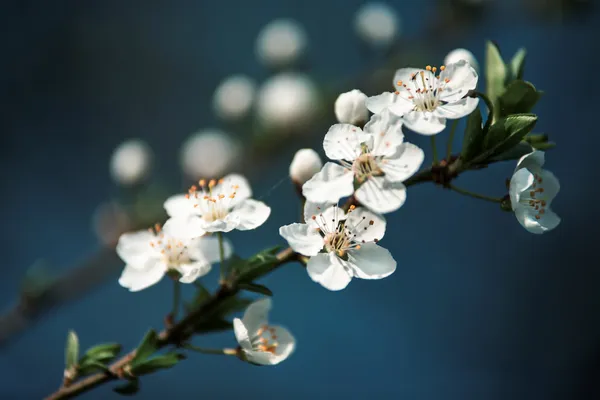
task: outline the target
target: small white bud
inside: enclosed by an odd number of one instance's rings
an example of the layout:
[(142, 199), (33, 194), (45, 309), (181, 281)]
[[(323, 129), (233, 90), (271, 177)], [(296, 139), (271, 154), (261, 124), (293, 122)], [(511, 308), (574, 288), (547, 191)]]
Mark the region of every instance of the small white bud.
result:
[(289, 172), (291, 178), (293, 182), (299, 185), (303, 185), (307, 181), (313, 177), (313, 175), (320, 171), (323, 165), (319, 155), (312, 149), (307, 148), (297, 151), (290, 165)]
[(131, 139), (120, 144), (113, 152), (110, 163), (110, 169), (112, 177), (118, 184), (127, 185), (132, 185), (138, 183), (147, 177), (151, 166), (152, 152), (150, 148), (144, 141), (137, 139)]
[(369, 112), (365, 104), (367, 97), (364, 93), (357, 89), (353, 90), (339, 95), (335, 102), (334, 108), (336, 117), (338, 122), (356, 125), (364, 124), (368, 120)]
[(253, 103), (256, 90), (255, 83), (249, 78), (243, 75), (235, 75), (227, 78), (218, 86), (213, 95), (213, 108), (219, 117), (228, 120), (235, 120), (243, 117), (247, 115)]
[(400, 19), (394, 9), (386, 4), (377, 2), (372, 2), (364, 5), (357, 11), (355, 18), (355, 28), (358, 35), (366, 42), (377, 47), (382, 47), (390, 45), (399, 33), (401, 24)]
[(184, 172), (188, 177), (195, 180), (201, 178), (220, 178), (233, 167), (240, 157), (240, 145), (225, 133), (216, 129), (205, 129), (194, 134), (185, 141), (181, 150), (181, 165)]
[(479, 65), (477, 60), (473, 54), (469, 50), (462, 48), (458, 48), (448, 53), (444, 60), (444, 64), (447, 65), (455, 63), (459, 61), (464, 60), (468, 62), (478, 73), (479, 69)]
[(260, 61), (269, 66), (276, 67), (288, 66), (296, 61), (304, 53), (307, 43), (307, 39), (304, 29), (295, 21), (288, 19), (277, 19), (264, 26), (258, 35), (256, 43), (256, 53)]

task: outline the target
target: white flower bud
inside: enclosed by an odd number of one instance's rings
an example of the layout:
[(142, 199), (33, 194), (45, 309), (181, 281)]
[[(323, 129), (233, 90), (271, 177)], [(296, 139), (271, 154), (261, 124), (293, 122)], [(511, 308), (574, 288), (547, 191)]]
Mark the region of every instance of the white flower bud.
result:
[(401, 24), (400, 19), (394, 10), (387, 4), (376, 2), (364, 4), (358, 11), (355, 17), (355, 28), (358, 35), (366, 42), (377, 47), (390, 45), (399, 33)]
[(296, 61), (302, 54), (305, 50), (307, 43), (306, 35), (304, 29), (297, 22), (287, 19), (277, 19), (264, 26), (257, 37), (256, 46), (256, 53), (260, 61), (269, 66), (278, 67), (288, 66)]
[(323, 165), (319, 155), (312, 149), (307, 148), (297, 151), (290, 165), (289, 172), (291, 178), (294, 183), (301, 185), (313, 177), (313, 175), (320, 171)]
[(455, 63), (461, 60), (466, 60), (478, 73), (479, 69), (479, 65), (477, 60), (473, 54), (469, 50), (462, 48), (458, 48), (448, 53), (444, 60), (444, 64), (447, 65)]
[(233, 120), (241, 118), (247, 115), (253, 103), (256, 90), (256, 85), (251, 79), (243, 75), (235, 75), (227, 78), (218, 86), (213, 95), (213, 108), (219, 117), (228, 120)]
[(291, 125), (302, 123), (311, 119), (316, 111), (316, 102), (317, 100), (316, 89), (313, 83), (307, 76), (298, 74), (286, 73), (282, 73), (272, 77), (263, 84), (259, 91), (257, 98), (257, 113), (259, 118), (266, 126), (280, 128), (294, 128)]
[(110, 168), (111, 174), (115, 182), (124, 185), (132, 185), (138, 183), (142, 180), (147, 177), (151, 166), (152, 152), (150, 148), (144, 141), (137, 139), (131, 139), (120, 144), (113, 152), (110, 163)]
[(195, 180), (201, 178), (220, 178), (234, 166), (240, 156), (240, 145), (235, 141), (222, 131), (214, 129), (205, 129), (194, 134), (185, 141), (181, 150), (181, 165), (184, 172), (188, 177)]
[(335, 102), (334, 109), (337, 120), (341, 123), (346, 123), (354, 125), (359, 125), (363, 124), (368, 120), (369, 112), (365, 104), (367, 97), (364, 93), (359, 90), (356, 89), (339, 95)]

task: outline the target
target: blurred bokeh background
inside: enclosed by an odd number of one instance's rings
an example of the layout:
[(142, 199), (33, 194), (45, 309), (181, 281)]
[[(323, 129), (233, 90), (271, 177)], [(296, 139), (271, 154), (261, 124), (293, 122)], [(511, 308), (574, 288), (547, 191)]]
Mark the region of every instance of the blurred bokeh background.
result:
[[(288, 165), (297, 148), (312, 147), (322, 154), (322, 136), (334, 121), (333, 102), (338, 93), (357, 88), (372, 96), (390, 88), (394, 70), (403, 66), (440, 65), (450, 50), (467, 47), (483, 66), (485, 39), (494, 40), (508, 58), (523, 46), (528, 50), (525, 78), (547, 93), (535, 110), (540, 118), (537, 128), (559, 145), (547, 154), (547, 167), (561, 179), (562, 190), (552, 206), (564, 222), (554, 231), (539, 237), (524, 231), (513, 216), (493, 206), (427, 184), (411, 188), (404, 208), (389, 216), (385, 244), (399, 261), (397, 273), (382, 281), (354, 281), (343, 292), (330, 292), (311, 281), (300, 265), (290, 265), (263, 280), (275, 293), (272, 320), (289, 327), (298, 339), (298, 350), (287, 362), (272, 368), (256, 368), (228, 357), (194, 355), (176, 367), (143, 380), (139, 398), (230, 398), (589, 399), (600, 398), (600, 270), (597, 261), (598, 213), (596, 200), (597, 92), (597, 9), (591, 0), (386, 0), (387, 9), (368, 6), (364, 0), (80, 1), (3, 1), (0, 16), (2, 26), (0, 174), (2, 185), (2, 272), (0, 302), (4, 314), (0, 352), (0, 399), (38, 399), (57, 389), (62, 378), (64, 342), (68, 329), (77, 330), (83, 347), (106, 341), (120, 341), (127, 349), (136, 345), (148, 327), (160, 328), (171, 301), (171, 286), (165, 282), (134, 295), (117, 284), (121, 264), (109, 249), (117, 231), (160, 220), (160, 204), (169, 194), (185, 189), (195, 174), (218, 174), (223, 170), (243, 171), (252, 182), (256, 197), (273, 207), (272, 217), (256, 232), (229, 235), (242, 257), (281, 242), (277, 228), (298, 218), (299, 203), (288, 175)], [(460, 186), (501, 197), (515, 164), (508, 162), (459, 178)], [(152, 171), (125, 169), (110, 164), (114, 149), (127, 139), (141, 139), (146, 145), (130, 144), (121, 158), (144, 156), (150, 148)], [(234, 345), (232, 333), (200, 338), (195, 343), (209, 347)], [(108, 384), (83, 396), (92, 400), (117, 397)], [(427, 139), (408, 133), (407, 138), (431, 153)], [(115, 179), (134, 181), (144, 174), (143, 185), (118, 185)], [(54, 294), (44, 294), (44, 285), (61, 282)], [(361, 17), (380, 30), (359, 28)], [(210, 288), (218, 278), (213, 272), (205, 280)]]

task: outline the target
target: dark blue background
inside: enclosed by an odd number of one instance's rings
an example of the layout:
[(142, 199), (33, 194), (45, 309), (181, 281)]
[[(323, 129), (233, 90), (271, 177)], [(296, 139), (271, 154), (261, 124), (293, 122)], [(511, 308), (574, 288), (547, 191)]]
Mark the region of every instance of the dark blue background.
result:
[[(275, 293), (272, 320), (290, 327), (298, 340), (297, 352), (279, 367), (256, 368), (227, 357), (194, 355), (177, 367), (143, 380), (140, 398), (238, 398), (569, 399), (597, 398), (600, 392), (600, 273), (597, 260), (598, 218), (596, 148), (600, 143), (596, 120), (598, 116), (597, 15), (536, 17), (513, 1), (494, 1), (493, 9), (455, 35), (429, 44), (437, 65), (452, 47), (470, 47), (483, 65), (484, 39), (495, 39), (508, 55), (524, 45), (529, 51), (526, 77), (548, 93), (535, 111), (540, 115), (538, 131), (549, 133), (559, 147), (547, 155), (547, 167), (561, 179), (562, 190), (553, 207), (564, 220), (556, 231), (537, 237), (523, 230), (513, 216), (492, 206), (426, 184), (410, 189), (406, 206), (388, 218), (388, 231), (382, 244), (392, 251), (398, 263), (397, 273), (382, 281), (353, 281), (345, 291), (332, 293), (313, 283), (299, 265), (291, 265), (263, 280)], [(38, 258), (45, 258), (60, 271), (99, 247), (89, 225), (95, 206), (118, 192), (110, 180), (107, 163), (113, 147), (127, 137), (143, 137), (155, 148), (158, 176), (175, 190), (179, 184), (177, 154), (182, 140), (197, 128), (217, 125), (209, 101), (216, 84), (229, 74), (243, 72), (262, 80), (268, 74), (254, 59), (254, 37), (264, 24), (277, 17), (293, 17), (306, 27), (311, 46), (308, 56), (312, 74), (323, 82), (348, 78), (367, 65), (353, 32), (352, 17), (362, 0), (313, 1), (104, 1), (24, 1), (3, 3), (1, 15), (3, 60), (0, 66), (2, 83), (1, 156), (2, 207), (0, 304), (9, 304), (17, 295), (24, 270)], [(101, 341), (118, 341), (131, 349), (149, 327), (159, 327), (171, 301), (170, 286), (165, 283), (133, 295), (119, 286), (116, 278), (83, 299), (53, 312), (0, 354), (0, 398), (36, 399), (58, 388), (62, 375), (64, 342), (68, 328), (77, 330), (84, 348)], [(273, 154), (272, 168), (252, 174), (255, 193), (274, 208), (272, 216), (259, 232), (230, 235), (242, 256), (282, 241), (277, 228), (296, 219), (298, 204), (289, 181), (269, 193), (269, 189), (286, 174), (292, 148)], [(440, 12), (434, 1), (391, 1), (403, 18), (405, 35), (417, 38), (430, 16)], [(460, 177), (460, 186), (500, 196), (514, 165), (510, 163)], [(233, 334), (196, 340), (204, 346), (233, 346)], [(113, 398), (109, 384), (85, 396), (89, 399)], [(413, 134), (408, 138), (430, 151), (425, 140)], [(312, 145), (320, 151), (321, 134), (315, 134)]]

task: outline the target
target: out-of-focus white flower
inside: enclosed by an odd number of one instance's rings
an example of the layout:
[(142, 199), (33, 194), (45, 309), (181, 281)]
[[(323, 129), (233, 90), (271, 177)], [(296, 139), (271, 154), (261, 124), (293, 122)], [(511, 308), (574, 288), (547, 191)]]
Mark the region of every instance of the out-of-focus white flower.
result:
[(435, 75), (437, 68), (429, 66), (424, 70), (413, 68), (402, 68), (397, 71), (394, 78), (395, 92), (387, 92), (367, 99), (366, 104), (369, 110), (374, 113), (378, 113), (385, 109), (389, 109), (393, 114), (403, 117), (405, 126), (418, 133), (426, 135), (434, 135), (444, 130), (446, 123), (446, 119), (459, 119), (469, 114), (477, 107), (479, 98), (465, 97), (470, 90), (475, 89), (478, 79), (478, 74), (467, 61), (461, 60), (456, 63), (441, 67), (440, 75)]
[(462, 48), (457, 48), (448, 53), (444, 60), (444, 64), (447, 65), (453, 64), (463, 60), (467, 61), (475, 70), (475, 71), (479, 71), (479, 66), (478, 62), (473, 53), (466, 49)]
[(272, 77), (263, 84), (259, 91), (257, 102), (257, 112), (260, 119), (266, 126), (280, 128), (290, 128), (291, 125), (304, 123), (310, 120), (313, 116), (317, 108), (317, 94), (315, 86), (311, 79), (307, 75), (288, 73), (282, 73)]
[(243, 230), (255, 229), (264, 223), (270, 215), (271, 209), (262, 202), (250, 198), (252, 192), (247, 180), (242, 175), (232, 174), (218, 181), (214, 180), (207, 182), (203, 179), (199, 183), (200, 187), (192, 186), (188, 194), (171, 196), (163, 205), (169, 216), (176, 217), (174, 224), (165, 224), (164, 232), (172, 232), (185, 237), (192, 237), (201, 235), (205, 232), (228, 232), (234, 229)]
[(238, 143), (227, 134), (217, 129), (205, 129), (194, 134), (185, 141), (181, 149), (181, 163), (184, 173), (189, 177), (194, 180), (204, 177), (212, 178), (221, 176), (233, 167), (240, 157), (240, 147)]
[[(410, 143), (403, 143), (402, 121), (385, 110), (378, 114), (374, 114), (363, 130), (355, 126), (347, 124), (337, 124), (332, 126), (325, 136), (323, 145), (327, 156), (338, 163), (329, 162), (303, 186), (303, 194), (308, 201), (319, 203), (337, 203), (340, 198), (349, 196), (353, 193), (357, 200), (363, 205), (378, 213), (388, 213), (396, 210), (404, 204), (406, 197), (406, 189), (402, 182), (414, 174), (420, 167), (424, 159), (424, 153), (420, 148)], [(355, 182), (360, 186), (354, 191)]]
[(386, 225), (385, 219), (380, 215), (373, 213), (362, 207), (356, 208), (352, 206), (347, 214), (335, 205), (321, 205), (307, 202), (304, 211), (306, 224), (295, 223), (280, 228), (280, 235), (286, 239), (293, 250), (310, 258), (307, 264), (307, 271), (312, 280), (333, 291), (344, 289), (349, 283), (353, 277), (365, 279), (382, 279), (392, 274), (396, 268), (396, 263), (389, 251), (376, 244), (384, 236)]
[(147, 143), (139, 139), (131, 139), (120, 144), (114, 151), (111, 158), (110, 165), (111, 175), (116, 182), (123, 185), (133, 185), (145, 179), (150, 171), (152, 158), (152, 152)]
[(364, 93), (359, 90), (355, 89), (353, 90), (339, 95), (335, 102), (334, 109), (337, 120), (341, 123), (346, 123), (354, 125), (362, 125), (369, 119), (369, 112), (365, 104), (367, 97)]
[(364, 5), (357, 11), (355, 18), (355, 28), (358, 34), (363, 40), (372, 45), (380, 47), (390, 45), (399, 33), (401, 26), (401, 21), (394, 9), (386, 4), (377, 2), (372, 2)]
[(289, 172), (291, 178), (293, 182), (299, 185), (303, 185), (307, 181), (322, 168), (323, 164), (318, 154), (312, 149), (306, 148), (308, 149), (302, 149), (297, 151), (290, 165)]
[(543, 151), (535, 151), (520, 158), (510, 182), (509, 191), (512, 208), (520, 224), (531, 233), (540, 234), (556, 228), (562, 219), (550, 209), (552, 201), (559, 191), (560, 187), (558, 179), (549, 171), (542, 169), (545, 159)]
[(106, 202), (99, 205), (93, 213), (92, 222), (94, 232), (102, 244), (109, 246), (116, 244), (121, 234), (131, 228), (131, 221), (126, 211), (117, 202)]
[[(166, 273), (172, 270), (177, 272), (181, 275), (180, 282), (185, 283), (190, 283), (207, 274), (211, 268), (211, 264), (219, 261), (218, 241), (215, 237), (181, 238), (162, 231), (158, 225), (153, 229), (123, 234), (119, 239), (116, 249), (117, 253), (126, 264), (125, 268), (119, 280), (119, 284), (133, 292), (142, 290), (159, 282)], [(224, 241), (225, 258), (230, 257), (232, 252), (231, 242)], [(172, 223), (170, 219), (165, 225)]]
[(215, 91), (213, 97), (213, 106), (215, 111), (219, 117), (228, 120), (234, 120), (242, 118), (247, 115), (253, 103), (256, 90), (256, 85), (251, 79), (243, 75), (233, 75), (222, 81)]
[(256, 301), (248, 306), (242, 319), (237, 318), (233, 319), (234, 333), (242, 351), (242, 358), (249, 362), (260, 365), (276, 365), (286, 359), (294, 352), (296, 340), (287, 329), (280, 326), (272, 325), (268, 325), (268, 314), (272, 306), (272, 302), (270, 298), (264, 298)]
[(258, 35), (256, 43), (256, 53), (260, 61), (269, 66), (276, 67), (280, 67), (287, 66), (293, 63), (303, 55), (307, 45), (307, 38), (303, 27), (294, 20), (286, 19), (277, 19), (264, 26)]

